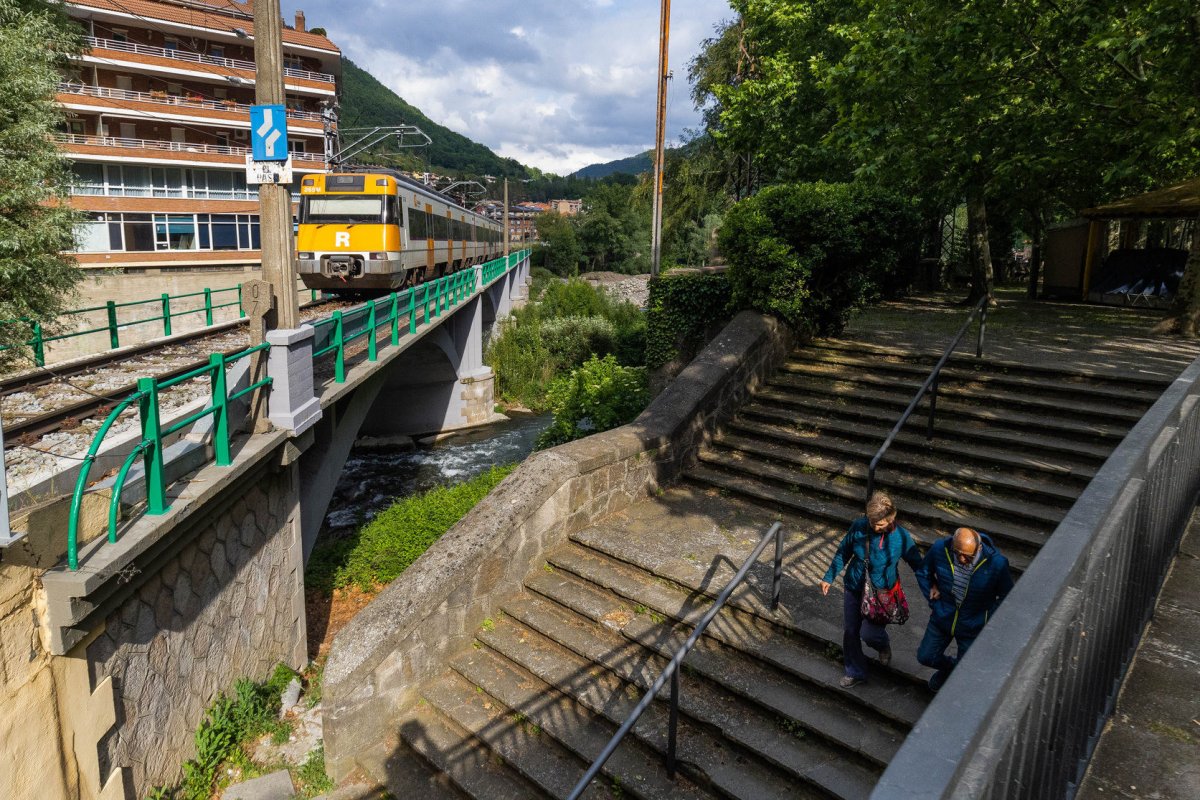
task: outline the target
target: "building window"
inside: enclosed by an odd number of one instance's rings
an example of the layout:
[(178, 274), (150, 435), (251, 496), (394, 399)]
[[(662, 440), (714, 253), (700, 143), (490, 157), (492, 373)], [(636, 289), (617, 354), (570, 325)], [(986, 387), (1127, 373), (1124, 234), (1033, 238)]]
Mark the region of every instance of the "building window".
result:
[(219, 58), (223, 58), (225, 55), (225, 50), (224, 46), (218, 45), (210, 45), (209, 49), (209, 53), (212, 57)]
[(154, 228), (150, 214), (123, 214), (123, 230), (124, 248), (125, 252), (153, 251), (155, 247)]
[(110, 37), (113, 41), (120, 42), (128, 42), (128, 30), (121, 28), (112, 28)]
[(164, 49), (171, 51), (177, 51), (179, 48), (179, 40), (174, 37), (166, 36), (168, 37), (164, 37)]
[(196, 250), (196, 223), (194, 215), (172, 215), (154, 214), (155, 236), (155, 250)]
[(78, 226), (76, 230), (77, 252), (84, 253), (105, 252), (110, 250), (110, 244), (108, 226), (103, 214), (91, 214), (88, 221)]

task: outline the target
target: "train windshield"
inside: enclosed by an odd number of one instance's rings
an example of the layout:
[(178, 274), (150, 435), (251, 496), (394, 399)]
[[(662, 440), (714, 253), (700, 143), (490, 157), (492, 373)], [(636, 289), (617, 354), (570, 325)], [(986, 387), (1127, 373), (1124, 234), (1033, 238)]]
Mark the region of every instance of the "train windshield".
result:
[(301, 224), (342, 224), (379, 223), (383, 221), (384, 195), (326, 195), (324, 196), (307, 196), (302, 198), (301, 216), (300, 220)]

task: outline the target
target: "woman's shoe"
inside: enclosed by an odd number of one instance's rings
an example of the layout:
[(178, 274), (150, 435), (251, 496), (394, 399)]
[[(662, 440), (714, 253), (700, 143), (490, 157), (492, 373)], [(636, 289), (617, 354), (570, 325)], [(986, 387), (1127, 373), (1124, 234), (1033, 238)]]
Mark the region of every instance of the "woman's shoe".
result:
[(847, 689), (866, 682), (865, 679), (857, 678), (847, 675), (841, 678), (839, 682), (840, 686)]
[(878, 651), (878, 660), (881, 665), (885, 667), (889, 665), (892, 655), (892, 651), (890, 647), (888, 647)]

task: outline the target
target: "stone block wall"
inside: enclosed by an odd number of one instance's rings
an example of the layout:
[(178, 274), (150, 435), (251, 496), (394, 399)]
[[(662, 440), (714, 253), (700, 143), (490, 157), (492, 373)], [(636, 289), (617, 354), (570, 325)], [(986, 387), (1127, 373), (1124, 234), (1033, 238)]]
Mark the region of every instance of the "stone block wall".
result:
[(542, 560), (544, 553), (578, 530), (641, 499), (676, 477), (694, 458), (704, 439), (748, 397), (785, 358), (793, 343), (789, 332), (772, 318), (745, 311), (737, 316), (632, 424), (534, 454), (350, 622), (334, 640), (324, 675), (324, 726), (327, 769), (338, 780), (354, 770), (356, 757), (393, 737), (395, 721), (408, 703), (414, 702), (419, 683), (440, 671), (449, 657), (466, 647), (481, 621), (493, 615), (504, 597), (519, 589), (526, 574)]
[(178, 781), (183, 762), (194, 756), (193, 735), (211, 702), (242, 677), (263, 678), (280, 662), (299, 667), (305, 660), (302, 571), (293, 469), (272, 472), (267, 468), (230, 489), (236, 499), (194, 521), (196, 535), (164, 559), (156, 570), (136, 576), (143, 581), (107, 613), (100, 632), (85, 649), (93, 687), (111, 677), (116, 699), (116, 725), (99, 741), (100, 775), (115, 769), (128, 771), (126, 783), (142, 798), (151, 787)]

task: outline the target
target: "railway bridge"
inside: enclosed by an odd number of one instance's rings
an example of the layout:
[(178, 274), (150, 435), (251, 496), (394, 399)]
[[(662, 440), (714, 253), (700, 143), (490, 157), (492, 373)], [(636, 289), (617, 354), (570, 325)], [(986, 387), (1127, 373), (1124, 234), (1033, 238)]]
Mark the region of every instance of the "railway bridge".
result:
[[(482, 361), (485, 336), (527, 298), (530, 253), (522, 251), (302, 324), (298, 329), (270, 331), (262, 345), (212, 355), (205, 366), (159, 378), (146, 378), (112, 410), (84, 458), (47, 489), (48, 500), (25, 497), (0, 558), (0, 618), (6, 642), (29, 642), (29, 648), (6, 649), (3, 738), (6, 743), (5, 796), (143, 797), (150, 787), (175, 782), (180, 765), (194, 755), (191, 737), (211, 700), (241, 676), (266, 674), (280, 661), (298, 668), (306, 663), (303, 570), (354, 439), (364, 434), (430, 434), (482, 424), (494, 418), (493, 373)], [(189, 382), (208, 384), (198, 400), (168, 403), (172, 391)], [(15, 730), (23, 707), (36, 714), (38, 723)], [(252, 405), (261, 403), (267, 420), (252, 431)], [(117, 427), (133, 413), (140, 424), (122, 432)], [(47, 788), (45, 775), (53, 775), (60, 786)]]

